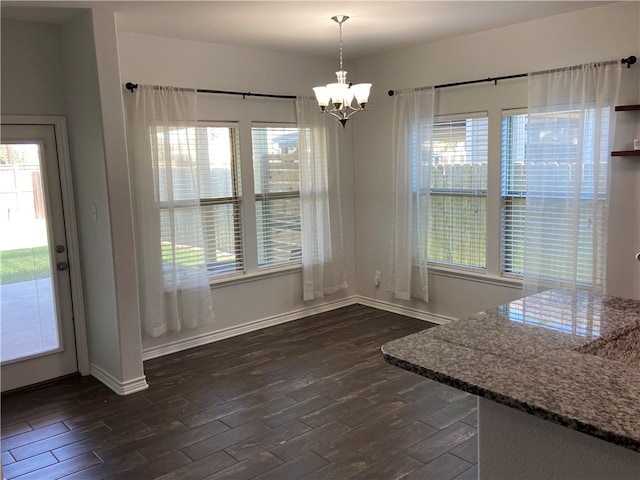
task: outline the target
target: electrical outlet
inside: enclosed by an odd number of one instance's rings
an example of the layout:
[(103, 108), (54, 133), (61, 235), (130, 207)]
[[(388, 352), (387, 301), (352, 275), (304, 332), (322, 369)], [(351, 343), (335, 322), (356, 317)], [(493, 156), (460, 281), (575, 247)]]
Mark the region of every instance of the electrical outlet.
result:
[(376, 271), (374, 277), (374, 284), (375, 286), (379, 286), (381, 282), (380, 271)]

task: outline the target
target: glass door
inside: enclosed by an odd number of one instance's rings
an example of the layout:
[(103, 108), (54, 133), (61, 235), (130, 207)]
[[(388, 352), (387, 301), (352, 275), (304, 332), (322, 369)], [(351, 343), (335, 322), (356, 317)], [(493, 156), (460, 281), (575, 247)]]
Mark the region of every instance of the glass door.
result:
[(65, 236), (64, 222), (54, 127), (49, 125), (2, 125), (0, 151), (0, 314), (1, 340), (0, 359), (2, 366), (2, 392), (75, 372), (77, 367), (73, 322), (73, 313)]

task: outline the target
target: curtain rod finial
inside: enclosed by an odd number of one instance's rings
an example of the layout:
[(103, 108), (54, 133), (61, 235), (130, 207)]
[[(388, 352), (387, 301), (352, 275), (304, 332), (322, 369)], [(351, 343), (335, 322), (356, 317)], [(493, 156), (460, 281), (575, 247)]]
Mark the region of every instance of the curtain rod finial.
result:
[(630, 56), (622, 59), (621, 58), (621, 63), (627, 65), (627, 69), (628, 68), (632, 67), (630, 66), (636, 63), (637, 59), (637, 57), (633, 55)]
[(139, 88), (138, 87), (138, 84), (135, 84), (131, 82), (127, 82), (125, 85), (125, 88), (131, 92), (133, 93), (135, 89)]

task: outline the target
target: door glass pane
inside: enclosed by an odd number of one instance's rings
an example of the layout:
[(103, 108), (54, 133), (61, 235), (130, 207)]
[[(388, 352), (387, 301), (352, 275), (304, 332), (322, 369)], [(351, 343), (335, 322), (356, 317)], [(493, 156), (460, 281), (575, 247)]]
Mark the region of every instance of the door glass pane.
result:
[(0, 359), (4, 363), (59, 350), (60, 346), (59, 334), (55, 308), (51, 261), (47, 231), (47, 221), (40, 156), (40, 144), (1, 144), (0, 149), (0, 309), (1, 343)]

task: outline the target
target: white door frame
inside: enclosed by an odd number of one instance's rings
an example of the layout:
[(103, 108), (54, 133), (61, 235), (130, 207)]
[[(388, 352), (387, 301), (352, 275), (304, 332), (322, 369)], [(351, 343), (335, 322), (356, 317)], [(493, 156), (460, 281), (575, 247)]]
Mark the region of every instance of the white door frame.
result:
[(72, 302), (78, 371), (82, 375), (90, 375), (90, 368), (87, 337), (82, 278), (81, 274), (79, 248), (73, 192), (73, 183), (65, 117), (61, 116), (19, 115), (1, 115), (1, 124), (28, 125), (49, 125), (54, 127), (58, 159), (65, 226), (68, 260), (70, 267), (69, 271), (72, 295)]

